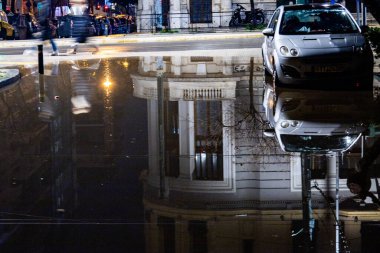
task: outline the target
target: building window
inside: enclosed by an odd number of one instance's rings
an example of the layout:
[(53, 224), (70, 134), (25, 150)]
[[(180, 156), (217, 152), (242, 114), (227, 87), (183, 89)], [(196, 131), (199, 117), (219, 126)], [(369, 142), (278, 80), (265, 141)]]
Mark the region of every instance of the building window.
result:
[(191, 23), (212, 23), (212, 1), (210, 0), (191, 0), (190, 3), (190, 19)]
[(189, 221), (188, 227), (189, 231), (190, 239), (190, 248), (189, 252), (192, 253), (206, 253), (208, 252), (207, 241), (207, 222), (205, 221)]
[(158, 217), (157, 224), (158, 222), (159, 234), (159, 253), (175, 253), (175, 221), (173, 218), (165, 217)]
[(164, 117), (165, 139), (165, 176), (178, 177), (179, 175), (179, 142), (178, 123), (179, 125), (178, 118), (178, 101), (165, 101), (164, 107), (165, 109)]
[(195, 140), (195, 168), (193, 174), (193, 178), (199, 180), (223, 180), (223, 128), (221, 123), (222, 121), (222, 106), (221, 101), (195, 101), (194, 106), (195, 118), (194, 116)]

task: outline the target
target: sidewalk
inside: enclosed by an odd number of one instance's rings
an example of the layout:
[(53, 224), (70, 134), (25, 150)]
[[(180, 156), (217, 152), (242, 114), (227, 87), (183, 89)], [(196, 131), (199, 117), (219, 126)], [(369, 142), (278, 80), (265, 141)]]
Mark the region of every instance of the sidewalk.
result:
[[(259, 57), (261, 54), (261, 48), (241, 48), (228, 50), (222, 49), (212, 49), (204, 50), (198, 49), (190, 51), (186, 50), (154, 51), (145, 52), (141, 51), (114, 51), (109, 48), (101, 52), (101, 54), (83, 53), (78, 53), (74, 55), (67, 54), (63, 48), (72, 46), (75, 42), (75, 38), (59, 38), (54, 40), (60, 50), (59, 58), (50, 55), (50, 51), (44, 49), (44, 62), (49, 63), (57, 61), (84, 59), (94, 59), (112, 57), (156, 56), (169, 56), (178, 55), (187, 56), (191, 54), (202, 56), (214, 56), (218, 55), (225, 56), (238, 56), (253, 55)], [(263, 38), (261, 31), (251, 31), (240, 29), (232, 29), (230, 30), (224, 29), (219, 31), (210, 33), (145, 33), (119, 34), (107, 36), (97, 36), (88, 38), (88, 44), (107, 45), (138, 43), (167, 42), (214, 40), (250, 38)], [(42, 44), (50, 49), (49, 41), (42, 42), (42, 40), (34, 39), (32, 40), (24, 40), (2, 41), (0, 44), (0, 48), (18, 48), (25, 49), (23, 55), (6, 55), (7, 61), (0, 62), (0, 69), (3, 67), (9, 67), (21, 64), (35, 64), (37, 59), (37, 46)]]
[[(244, 38), (258, 38), (263, 37), (261, 31), (248, 31), (233, 29), (229, 30), (224, 30), (219, 32), (209, 33), (147, 33), (119, 34), (107, 36), (101, 36), (89, 37), (88, 39), (90, 43), (94, 43), (102, 45), (111, 44), (143, 43), (146, 42), (162, 42), (179, 41), (219, 39)], [(0, 48), (24, 48), (36, 46), (42, 43), (42, 41), (37, 39), (31, 39), (29, 40), (9, 40), (1, 41)], [(55, 41), (58, 47), (63, 46), (69, 46), (75, 43), (75, 38), (57, 38)]]
[[(218, 40), (236, 38), (234, 39), (245, 38), (259, 38), (263, 37), (261, 31), (250, 31), (242, 29), (237, 29), (222, 29), (218, 31), (210, 33), (201, 33), (197, 32), (191, 33), (145, 33), (119, 34), (107, 36), (102, 36), (90, 37), (88, 42), (103, 45), (137, 43), (162, 42), (184, 41), (199, 40)], [(33, 48), (42, 43), (42, 41), (37, 39), (32, 40), (23, 40), (1, 41), (0, 48)], [(380, 89), (380, 59), (375, 59), (374, 78), (374, 86), (378, 89)], [(59, 47), (66, 46), (70, 46), (75, 43), (75, 38), (59, 38), (54, 40)], [(67, 60), (70, 58), (87, 58), (85, 59), (99, 58), (99, 56), (94, 56), (91, 54), (79, 54), (74, 57), (62, 55), (59, 60)], [(8, 75), (10, 79), (14, 81), (16, 77), (12, 76), (13, 71), (2, 75), (1, 73), (8, 70), (0, 68), (0, 86), (3, 86), (5, 82), (5, 76)], [(234, 50), (239, 54), (250, 54), (259, 56), (261, 53), (260, 49), (245, 49), (240, 52), (239, 49)], [(36, 51), (30, 55), (23, 55), (24, 62), (35, 61), (35, 57)], [(117, 56), (136, 56), (133, 52), (119, 53), (118, 51)], [(55, 61), (58, 60), (46, 53), (46, 62)], [(15, 60), (21, 56), (13, 56), (7, 56), (10, 61)], [(202, 54), (207, 55), (216, 53), (211, 51), (209, 52), (203, 50)], [(149, 55), (154, 56), (158, 54), (155, 52), (150, 52)], [(111, 57), (114, 55), (108, 54), (103, 57)], [(169, 51), (165, 54), (171, 55)], [(142, 55), (142, 53), (137, 53), (137, 55)], [(50, 44), (47, 40), (46, 44)], [(15, 74), (16, 76), (20, 74)]]

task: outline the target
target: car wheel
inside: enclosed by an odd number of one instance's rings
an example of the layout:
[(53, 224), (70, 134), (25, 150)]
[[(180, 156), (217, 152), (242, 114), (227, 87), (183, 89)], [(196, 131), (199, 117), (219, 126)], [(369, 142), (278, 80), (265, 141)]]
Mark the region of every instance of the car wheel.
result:
[(272, 75), (273, 77), (273, 86), (274, 88), (279, 87), (283, 86), (282, 85), (278, 78), (277, 73), (277, 72), (278, 71), (274, 70)]
[(277, 99), (275, 91), (273, 90), (270, 95), (269, 94), (268, 100), (271, 100), (272, 102), (269, 106), (267, 113), (269, 113), (266, 116), (270, 126), (274, 128), (275, 126), (274, 118), (275, 118), (276, 111), (276, 107)]
[(264, 75), (265, 77), (272, 76), (272, 75), (267, 68), (266, 65), (263, 50), (262, 52), (262, 59), (263, 63)]

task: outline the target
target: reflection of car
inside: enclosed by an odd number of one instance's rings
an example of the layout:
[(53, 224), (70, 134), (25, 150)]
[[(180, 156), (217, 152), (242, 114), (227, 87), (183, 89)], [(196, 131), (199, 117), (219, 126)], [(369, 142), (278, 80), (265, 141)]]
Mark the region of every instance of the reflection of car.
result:
[(266, 116), (282, 149), (288, 152), (320, 152), (318, 153), (345, 151), (350, 148), (367, 128), (371, 110), (372, 93), (364, 91), (360, 92), (356, 91), (348, 91), (344, 92), (340, 91), (333, 92), (329, 91), (319, 91), (288, 89), (276, 89), (276, 96), (271, 86), (267, 84), (264, 94), (263, 104)]
[(8, 19), (6, 13), (2, 10), (0, 10), (0, 38), (5, 39), (14, 39), (15, 35), (15, 32), (13, 26), (8, 23)]
[(286, 87), (310, 88), (365, 89), (372, 89), (373, 77), (373, 56), (369, 45), (351, 14), (340, 4), (328, 5), (312, 4), (314, 5), (297, 5), (281, 6), (276, 9), (266, 29), (263, 30), (264, 40), (262, 47), (263, 59), (266, 73), (274, 76), (276, 85)]

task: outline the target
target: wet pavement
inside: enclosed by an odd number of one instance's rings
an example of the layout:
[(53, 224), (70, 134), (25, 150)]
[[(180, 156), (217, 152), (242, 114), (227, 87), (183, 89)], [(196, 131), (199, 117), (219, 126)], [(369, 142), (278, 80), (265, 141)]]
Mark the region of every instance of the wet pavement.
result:
[[(71, 59), (46, 62), (44, 78), (39, 76), (36, 65), (24, 65), (19, 68), (22, 79), (1, 89), (0, 126), (1, 131), (0, 242), (0, 252), (245, 252), (304, 252), (304, 238), (299, 236), (302, 226), (301, 177), (300, 153), (283, 152), (276, 139), (263, 137), (263, 131), (268, 128), (268, 117), (263, 107), (264, 79), (261, 59), (255, 54), (232, 56), (227, 52), (225, 56), (175, 55), (163, 57), (163, 74), (157, 73), (157, 58), (153, 56), (106, 58)], [(363, 249), (375, 253), (376, 243), (373, 239), (379, 231), (380, 210), (369, 199), (364, 202), (356, 201), (346, 187), (346, 172), (354, 167), (360, 156), (360, 139), (343, 155), (332, 154), (311, 156), (313, 185), (321, 189), (330, 197), (334, 196), (336, 168), (341, 172), (340, 186), (342, 231), (341, 243), (357, 253)], [(330, 209), (335, 207), (315, 189), (312, 194), (313, 215), (316, 221), (313, 243), (316, 252), (333, 252), (335, 248), (335, 221)], [(349, 127), (367, 124), (376, 118), (376, 103), (371, 96), (368, 106), (358, 106), (358, 110), (370, 112), (367, 118), (352, 118)], [(337, 104), (329, 107), (322, 104), (316, 110), (344, 111), (344, 97), (355, 96), (355, 91), (344, 95)], [(162, 106), (158, 103), (160, 79), (163, 85)], [(336, 117), (334, 123), (346, 128), (347, 121)], [(370, 145), (374, 138), (369, 136), (365, 142)], [(372, 189), (376, 193), (376, 184), (373, 179)]]

